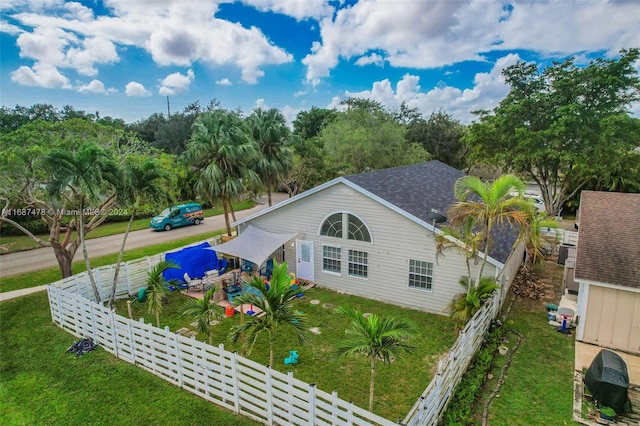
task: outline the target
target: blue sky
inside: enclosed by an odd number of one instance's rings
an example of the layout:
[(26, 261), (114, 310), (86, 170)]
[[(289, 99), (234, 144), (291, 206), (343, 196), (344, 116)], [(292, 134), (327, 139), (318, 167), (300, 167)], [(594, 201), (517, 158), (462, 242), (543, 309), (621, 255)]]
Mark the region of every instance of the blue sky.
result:
[[(472, 110), (493, 108), (508, 92), (500, 73), (503, 68), (521, 60), (543, 65), (574, 55), (581, 64), (597, 57), (614, 58), (621, 48), (640, 47), (640, 5), (634, 1), (473, 1), (371, 0), (349, 1), (299, 0), (86, 0), (77, 2), (56, 0), (3, 0), (0, 4), (0, 104), (8, 106), (48, 103), (58, 107), (69, 104), (78, 109), (121, 118), (130, 123), (157, 112), (166, 113), (168, 95), (172, 114), (198, 100), (203, 107), (216, 98), (224, 109), (240, 108), (247, 114), (256, 107), (279, 108), (291, 121), (299, 111), (313, 107), (330, 108), (349, 96), (369, 97), (394, 110), (404, 101), (427, 115), (441, 108), (466, 124), (473, 119)], [(638, 105), (633, 106), (635, 114), (640, 113)]]

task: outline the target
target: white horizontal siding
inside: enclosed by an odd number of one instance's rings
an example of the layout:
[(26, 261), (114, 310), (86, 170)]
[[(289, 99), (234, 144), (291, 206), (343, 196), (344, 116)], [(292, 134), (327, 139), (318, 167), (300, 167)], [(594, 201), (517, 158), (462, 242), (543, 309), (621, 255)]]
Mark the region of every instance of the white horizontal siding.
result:
[[(273, 232), (299, 232), (297, 238), (314, 242), (314, 267), (315, 283), (321, 287), (436, 313), (445, 313), (447, 306), (454, 296), (464, 290), (458, 283), (460, 277), (467, 274), (464, 258), (457, 250), (450, 250), (436, 260), (435, 241), (431, 232), (375, 201), (344, 185), (336, 185), (254, 219), (251, 223), (262, 229)], [(330, 214), (339, 211), (351, 213), (363, 220), (370, 230), (373, 243), (348, 240), (332, 238), (318, 235), (321, 222)], [(408, 288), (409, 263), (410, 259), (432, 262), (434, 276), (432, 291)], [(342, 247), (342, 271), (340, 275), (322, 272), (322, 244)], [(360, 250), (368, 253), (368, 279), (348, 276), (348, 249)], [(295, 248), (288, 243), (285, 247), (285, 259), (289, 264), (289, 269), (295, 272)], [(495, 267), (487, 263), (485, 270), (486, 276), (495, 276)], [(475, 272), (478, 266), (472, 266)]]

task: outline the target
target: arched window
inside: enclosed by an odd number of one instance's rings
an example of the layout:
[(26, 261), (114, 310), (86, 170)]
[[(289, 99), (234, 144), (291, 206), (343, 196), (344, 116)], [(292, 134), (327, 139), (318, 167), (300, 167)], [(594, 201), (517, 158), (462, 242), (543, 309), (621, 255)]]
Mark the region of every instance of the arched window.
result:
[(343, 234), (342, 213), (334, 213), (327, 218), (322, 225), (320, 233), (322, 235), (331, 237), (342, 238)]
[(367, 242), (371, 242), (371, 237), (368, 229), (364, 223), (360, 219), (353, 215), (348, 214), (348, 239)]

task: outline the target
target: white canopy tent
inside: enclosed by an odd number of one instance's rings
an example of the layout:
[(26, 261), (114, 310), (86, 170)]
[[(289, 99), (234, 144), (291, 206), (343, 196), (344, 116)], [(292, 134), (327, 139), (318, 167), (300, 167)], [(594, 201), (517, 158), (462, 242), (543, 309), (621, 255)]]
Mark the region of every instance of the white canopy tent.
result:
[(251, 261), (257, 265), (261, 265), (273, 252), (297, 235), (297, 233), (274, 233), (265, 231), (249, 224), (248, 227), (237, 237), (225, 243), (212, 247), (211, 250)]

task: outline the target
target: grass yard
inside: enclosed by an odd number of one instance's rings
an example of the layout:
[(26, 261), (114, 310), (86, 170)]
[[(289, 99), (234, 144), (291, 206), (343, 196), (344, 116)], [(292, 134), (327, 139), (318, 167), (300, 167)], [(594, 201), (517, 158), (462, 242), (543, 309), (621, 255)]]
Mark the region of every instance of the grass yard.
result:
[(0, 357), (0, 424), (8, 426), (37, 425), (159, 425), (213, 425), (244, 426), (260, 424), (234, 414), (176, 387), (141, 369), (115, 358), (109, 353), (99, 348), (79, 358), (65, 352), (74, 342), (73, 336), (52, 325), (46, 292), (39, 293), (0, 303), (0, 346), (2, 353)]
[[(554, 261), (547, 261), (543, 274), (553, 285), (556, 297), (541, 301), (522, 299), (514, 300), (508, 317), (505, 322), (504, 327), (519, 331), (524, 337), (518, 350), (514, 355), (504, 383), (500, 390), (499, 397), (492, 400), (489, 410), (489, 424), (498, 425), (575, 425), (572, 419), (574, 354), (574, 335), (567, 335), (560, 333), (547, 323), (545, 303), (558, 303), (562, 286), (562, 266), (556, 265)], [(481, 425), (482, 407), (485, 399), (495, 386), (506, 358), (498, 356), (493, 371), (494, 379), (486, 381), (485, 390), (474, 409), (477, 419), (476, 424)], [(516, 341), (516, 334), (507, 333), (508, 347), (512, 348)]]
[[(0, 236), (0, 247), (5, 247), (8, 253), (33, 249), (39, 247), (35, 242), (25, 235), (18, 236)], [(125, 232), (128, 222), (115, 222), (102, 224), (87, 235), (87, 239), (91, 239), (123, 233)], [(135, 231), (149, 228), (150, 218), (135, 219), (132, 225), (131, 231)], [(244, 200), (244, 201), (233, 204), (234, 210), (239, 211), (254, 207), (254, 202), (251, 200)], [(214, 207), (216, 208), (204, 209), (204, 218), (219, 215), (224, 213), (222, 207)], [(39, 235), (37, 236), (46, 241), (49, 239), (49, 234)], [(7, 223), (2, 226), (10, 226)]]
[[(375, 313), (382, 316), (393, 316), (406, 318), (416, 323), (420, 334), (412, 342), (417, 349), (388, 365), (377, 363), (376, 374), (374, 412), (390, 420), (403, 419), (418, 397), (431, 380), (439, 356), (446, 353), (458, 336), (447, 317), (428, 314), (354, 296), (345, 295), (322, 289), (314, 288), (308, 292), (306, 297), (294, 300), (295, 308), (304, 313), (307, 328), (318, 327), (321, 334), (310, 333), (308, 345), (300, 347), (293, 333), (285, 326), (276, 331), (276, 347), (273, 368), (284, 373), (292, 370), (294, 377), (316, 385), (325, 392), (337, 391), (339, 397), (366, 409), (368, 405), (370, 366), (368, 359), (361, 357), (339, 361), (334, 354), (338, 344), (345, 336), (345, 331), (349, 326), (349, 321), (334, 312), (332, 307), (348, 303), (363, 312)], [(193, 320), (179, 317), (178, 310), (188, 297), (178, 293), (172, 293), (160, 317), (162, 327), (169, 326), (173, 332), (185, 326), (195, 331), (195, 327), (189, 325)], [(240, 352), (239, 348), (227, 343), (229, 329), (240, 322), (240, 314), (224, 319), (214, 328), (214, 345), (224, 344), (226, 349)], [(269, 364), (268, 340), (265, 336), (259, 340), (248, 358), (264, 365)], [(155, 315), (147, 313), (146, 305), (135, 301), (132, 305), (134, 320), (144, 316), (146, 322), (155, 323)], [(284, 365), (283, 361), (291, 350), (297, 350), (301, 360), (298, 365)], [(127, 316), (126, 301), (120, 301), (117, 307), (118, 314)], [(209, 338), (200, 333), (196, 338), (205, 341)], [(314, 299), (320, 300), (320, 304), (314, 305), (309, 302)]]

